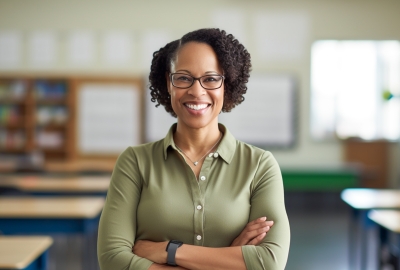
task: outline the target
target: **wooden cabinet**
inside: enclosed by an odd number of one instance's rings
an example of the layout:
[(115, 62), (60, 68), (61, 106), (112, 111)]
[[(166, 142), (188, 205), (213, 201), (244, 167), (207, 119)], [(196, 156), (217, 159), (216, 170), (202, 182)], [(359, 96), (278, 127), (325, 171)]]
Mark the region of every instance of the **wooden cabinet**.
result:
[(359, 164), (361, 167), (363, 172), (361, 176), (361, 186), (368, 188), (387, 188), (388, 186), (389, 151), (390, 142), (382, 140), (372, 141), (364, 141), (360, 139), (349, 139), (344, 141), (344, 160), (350, 163)]
[(73, 147), (71, 147), (74, 140), (73, 123), (74, 119), (73, 100), (73, 90), (70, 86), (72, 81), (68, 78), (24, 77), (2, 77), (0, 80), (0, 151), (7, 154), (14, 153), (26, 153), (38, 150), (44, 154), (45, 159), (56, 159), (69, 160), (73, 155)]

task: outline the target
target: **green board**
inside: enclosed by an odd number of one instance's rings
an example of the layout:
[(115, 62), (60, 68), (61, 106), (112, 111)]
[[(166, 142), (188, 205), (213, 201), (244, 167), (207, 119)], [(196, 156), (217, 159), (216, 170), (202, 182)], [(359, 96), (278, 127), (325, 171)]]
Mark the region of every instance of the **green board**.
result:
[(358, 170), (350, 168), (328, 169), (282, 169), (282, 173), (285, 191), (340, 191), (346, 188), (352, 188), (359, 187), (359, 176), (360, 174)]

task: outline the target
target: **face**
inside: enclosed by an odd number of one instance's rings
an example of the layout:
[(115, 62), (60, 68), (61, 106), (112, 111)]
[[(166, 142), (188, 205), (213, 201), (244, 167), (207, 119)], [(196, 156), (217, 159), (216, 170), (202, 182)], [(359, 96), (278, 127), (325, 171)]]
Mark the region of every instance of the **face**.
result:
[[(167, 77), (168, 90), (171, 97), (171, 105), (178, 118), (178, 125), (183, 125), (190, 128), (198, 129), (206, 127), (210, 127), (217, 126), (218, 122), (218, 116), (222, 109), (224, 96), (224, 85), (217, 89), (213, 90), (207, 90), (203, 88), (198, 80), (195, 80), (192, 86), (186, 89), (181, 89), (173, 86), (170, 80), (169, 73)], [(223, 71), (218, 62), (216, 54), (210, 45), (204, 43), (190, 42), (179, 49), (175, 62), (171, 65), (171, 73), (177, 72), (187, 74), (197, 78), (206, 75), (223, 75)]]

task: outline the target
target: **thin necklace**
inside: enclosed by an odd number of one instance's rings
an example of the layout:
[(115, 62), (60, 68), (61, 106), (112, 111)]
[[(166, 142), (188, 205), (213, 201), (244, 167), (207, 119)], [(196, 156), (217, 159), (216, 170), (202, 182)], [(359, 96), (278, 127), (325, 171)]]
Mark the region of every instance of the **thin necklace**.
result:
[(220, 136), (218, 140), (211, 148), (206, 154), (196, 161), (192, 161), (188, 155), (181, 149), (175, 144), (175, 145), (179, 151), (183, 153), (194, 165), (195, 166), (197, 166), (199, 161), (201, 161), (205, 156), (209, 154), (220, 141), (222, 137), (222, 132), (220, 132)]

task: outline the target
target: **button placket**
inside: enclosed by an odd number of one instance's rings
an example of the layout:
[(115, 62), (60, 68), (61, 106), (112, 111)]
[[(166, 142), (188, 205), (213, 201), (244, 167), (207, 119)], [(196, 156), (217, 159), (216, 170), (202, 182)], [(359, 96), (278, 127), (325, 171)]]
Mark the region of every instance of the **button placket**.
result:
[(212, 157), (207, 156), (204, 160), (198, 179), (198, 189), (200, 197), (193, 198), (194, 206), (194, 217), (195, 221), (194, 234), (194, 241), (195, 245), (203, 245), (204, 241), (204, 231), (205, 209), (205, 195), (207, 183), (209, 179), (209, 173), (212, 163), (215, 159)]

